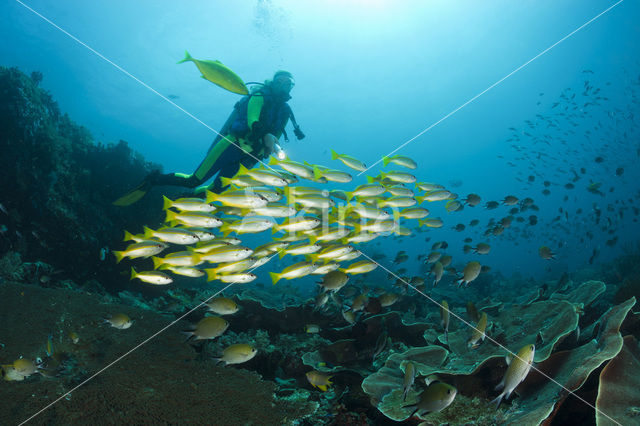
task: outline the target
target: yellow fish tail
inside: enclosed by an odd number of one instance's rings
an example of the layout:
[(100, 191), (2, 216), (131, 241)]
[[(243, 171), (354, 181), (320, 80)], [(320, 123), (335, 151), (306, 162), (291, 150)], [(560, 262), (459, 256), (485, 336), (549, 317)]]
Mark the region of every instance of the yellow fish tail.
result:
[(208, 268), (210, 269), (205, 269), (205, 271), (207, 275), (207, 281), (212, 281), (216, 279), (217, 279), (217, 270), (216, 272), (215, 268)]
[(172, 200), (171, 200), (167, 197), (163, 195), (163, 210), (167, 210), (172, 206), (173, 202)]
[(153, 230), (146, 226), (144, 226), (143, 229), (144, 230), (143, 234), (146, 239), (151, 238), (153, 235)]
[(113, 253), (116, 258), (116, 263), (119, 263), (125, 256), (124, 252), (122, 251), (113, 251)]
[(152, 259), (154, 265), (154, 269), (159, 269), (163, 264), (163, 259), (159, 258), (160, 257), (153, 256)]
[(322, 173), (318, 167), (317, 166), (313, 166), (313, 172), (315, 179), (320, 179), (321, 176), (322, 178)]
[(230, 186), (232, 182), (232, 178), (224, 177), (220, 177), (221, 183), (223, 187), (225, 187)]
[[(206, 190), (206, 201), (207, 203), (211, 203), (217, 201), (218, 199), (218, 194), (215, 193), (209, 190)], [(226, 178), (222, 178), (220, 179), (224, 179)]]
[(185, 58), (177, 62), (177, 64), (180, 64), (189, 61), (193, 61), (193, 59), (189, 53), (185, 49)]

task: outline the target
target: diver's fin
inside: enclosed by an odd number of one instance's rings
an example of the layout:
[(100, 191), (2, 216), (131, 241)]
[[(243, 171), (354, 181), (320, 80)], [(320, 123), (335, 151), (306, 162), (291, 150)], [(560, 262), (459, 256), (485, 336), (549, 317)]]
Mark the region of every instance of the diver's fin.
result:
[(136, 188), (118, 199), (111, 204), (118, 206), (128, 206), (138, 201), (144, 197), (148, 191), (148, 189), (142, 188)]
[(143, 198), (151, 188), (153, 185), (153, 183), (159, 174), (159, 171), (155, 170), (148, 174), (146, 178), (139, 184), (133, 189), (123, 196), (113, 202), (113, 205), (120, 206), (127, 206), (133, 204)]

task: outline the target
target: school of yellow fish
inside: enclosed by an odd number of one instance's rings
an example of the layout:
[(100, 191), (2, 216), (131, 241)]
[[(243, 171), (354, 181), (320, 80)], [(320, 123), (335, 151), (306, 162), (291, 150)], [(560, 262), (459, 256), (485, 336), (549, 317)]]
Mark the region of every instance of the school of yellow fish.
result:
[[(153, 285), (166, 285), (173, 282), (172, 274), (190, 277), (206, 277), (207, 281), (217, 281), (230, 284), (246, 284), (258, 278), (252, 271), (268, 262), (274, 256), (292, 256), (301, 259), (278, 272), (269, 271), (273, 284), (310, 275), (322, 276), (316, 305), (321, 308), (330, 297), (339, 298), (338, 291), (347, 284), (351, 275), (368, 273), (379, 265), (371, 260), (355, 260), (362, 254), (355, 246), (385, 236), (408, 236), (413, 232), (402, 221), (416, 220), (420, 227), (442, 227), (444, 223), (441, 218), (427, 218), (431, 212), (422, 204), (441, 201), (449, 213), (459, 210), (466, 204), (473, 207), (481, 203), (480, 195), (470, 194), (463, 200), (439, 184), (418, 181), (411, 173), (395, 170), (381, 172), (350, 191), (323, 189), (319, 184), (352, 182), (353, 176), (347, 172), (318, 165), (271, 157), (267, 165), (249, 169), (241, 165), (235, 177), (222, 179), (228, 189), (219, 194), (207, 192), (205, 198), (181, 198), (174, 201), (164, 196), (165, 225), (157, 229), (145, 228), (141, 234), (135, 235), (125, 231), (125, 241), (133, 241), (125, 250), (113, 252), (118, 262), (123, 259), (152, 258), (154, 270), (138, 271), (131, 266), (131, 277)], [(230, 323), (221, 316), (235, 314), (239, 308), (233, 300), (216, 296), (205, 304), (215, 316), (206, 316), (184, 334), (195, 340), (218, 338), (228, 329)], [(419, 414), (443, 410), (454, 400), (457, 389), (436, 379), (426, 379), (427, 386), (417, 403), (407, 407)], [(516, 361), (510, 364), (501, 385), (505, 390), (496, 400), (499, 404), (527, 376), (534, 351), (533, 344), (519, 350)], [(440, 246), (437, 242), (424, 261), (431, 266), (434, 287), (446, 272), (456, 273), (450, 266), (453, 259), (438, 252)], [(248, 343), (237, 343), (226, 348), (219, 361), (229, 364), (245, 363), (256, 355), (257, 350)], [(460, 273), (457, 284), (470, 285), (484, 269), (478, 261), (469, 261)], [(356, 322), (356, 312), (363, 310), (369, 300), (364, 292), (354, 298), (350, 308), (342, 312), (343, 319), (352, 325)], [(476, 348), (485, 338), (487, 315), (476, 314), (478, 322), (469, 340), (469, 348)], [(358, 172), (368, 171), (366, 165), (354, 157), (332, 151), (332, 159)], [(329, 375), (314, 370), (307, 373), (306, 378), (313, 387), (325, 392), (331, 384)], [(270, 241), (255, 248), (246, 247), (239, 238), (243, 235), (270, 232)], [(383, 159), (384, 166), (391, 164), (415, 170), (418, 164), (410, 158), (397, 155)], [(404, 395), (408, 392), (415, 379), (415, 372), (410, 363), (405, 370)], [(441, 324), (446, 336), (449, 322), (449, 306), (444, 300), (441, 306)], [(386, 293), (380, 296), (381, 306), (390, 306), (398, 300), (398, 294)], [(128, 317), (108, 320), (115, 328), (127, 328), (132, 324)], [(480, 242), (473, 250), (478, 255), (488, 254), (491, 246)], [(501, 203), (512, 207), (520, 201), (510, 194)], [(319, 333), (318, 325), (308, 324), (304, 330), (309, 333)], [(311, 187), (299, 185), (300, 179), (316, 183)], [(402, 251), (395, 260), (399, 263), (408, 257)], [(411, 285), (425, 287), (424, 280), (414, 280)], [(549, 253), (540, 251), (542, 258), (550, 258)], [(168, 250), (175, 245), (179, 250)]]

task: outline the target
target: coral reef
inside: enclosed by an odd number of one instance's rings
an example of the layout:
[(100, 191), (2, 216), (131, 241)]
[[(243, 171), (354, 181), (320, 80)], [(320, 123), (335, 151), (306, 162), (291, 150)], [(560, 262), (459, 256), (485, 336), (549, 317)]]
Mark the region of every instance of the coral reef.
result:
[[(617, 354), (622, 346), (622, 337), (619, 330), (622, 323), (635, 302), (633, 298), (606, 311), (600, 319), (584, 329), (584, 336), (590, 340), (580, 346), (575, 339), (571, 350), (554, 352), (560, 342), (575, 330), (578, 324), (579, 314), (585, 306), (589, 306), (605, 289), (604, 283), (589, 280), (566, 294), (554, 294), (547, 300), (524, 305), (504, 306), (492, 319), (495, 325), (490, 335), (499, 342), (509, 348), (516, 348), (535, 342), (537, 347), (535, 359), (540, 371), (572, 391), (579, 389), (593, 371)], [(489, 419), (493, 412), (475, 406), (470, 412), (462, 408), (476, 397), (488, 398), (487, 390), (495, 385), (486, 385), (487, 381), (496, 383), (500, 377), (492, 372), (502, 369), (499, 358), (505, 355), (504, 350), (487, 341), (474, 351), (466, 346), (469, 331), (465, 328), (449, 334), (447, 349), (441, 346), (442, 342), (435, 330), (426, 330), (425, 338), (435, 344), (390, 355), (383, 367), (363, 380), (362, 387), (379, 410), (392, 420), (404, 420), (411, 414), (410, 410), (402, 407), (417, 399), (418, 392), (414, 389), (409, 394), (405, 405), (401, 399), (404, 367), (408, 361), (413, 362), (419, 376), (437, 375), (454, 385), (463, 383), (464, 395), (458, 395), (452, 406), (443, 412), (428, 416), (428, 421), (463, 423), (466, 415)], [(566, 394), (557, 391), (559, 386), (533, 370), (526, 381), (517, 391), (522, 397), (513, 403), (518, 405), (518, 410), (510, 409), (500, 414), (505, 420), (527, 424), (536, 424), (546, 419), (551, 419), (566, 398)]]
[(604, 367), (600, 374), (598, 396), (596, 403), (596, 421), (598, 425), (610, 425), (615, 424), (607, 416), (612, 417), (622, 424), (632, 424), (640, 420), (640, 396), (637, 391), (640, 387), (640, 377), (637, 373), (640, 369), (640, 346), (634, 336), (625, 336), (623, 340), (623, 346), (619, 353)]

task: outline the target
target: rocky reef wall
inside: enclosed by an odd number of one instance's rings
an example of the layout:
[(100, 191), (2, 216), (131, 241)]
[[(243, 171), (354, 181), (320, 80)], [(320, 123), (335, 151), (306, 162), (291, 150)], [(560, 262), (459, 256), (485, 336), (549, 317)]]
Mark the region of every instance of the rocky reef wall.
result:
[(141, 154), (133, 151), (125, 141), (105, 144), (96, 142), (87, 129), (74, 123), (67, 114), (62, 113), (50, 93), (38, 86), (43, 76), (36, 71), (29, 76), (15, 68), (0, 67), (0, 225), (0, 258), (10, 252), (18, 252), (26, 262), (40, 261), (51, 265), (57, 272), (56, 279), (71, 278), (80, 283), (99, 276), (103, 286), (116, 290), (121, 287), (123, 280), (115, 271), (113, 260), (101, 261), (100, 250), (122, 240), (122, 229), (129, 228), (139, 231), (143, 224), (160, 219), (161, 211), (157, 197), (150, 197), (129, 208), (113, 206), (111, 202), (136, 184), (150, 171), (161, 167), (146, 161)]

